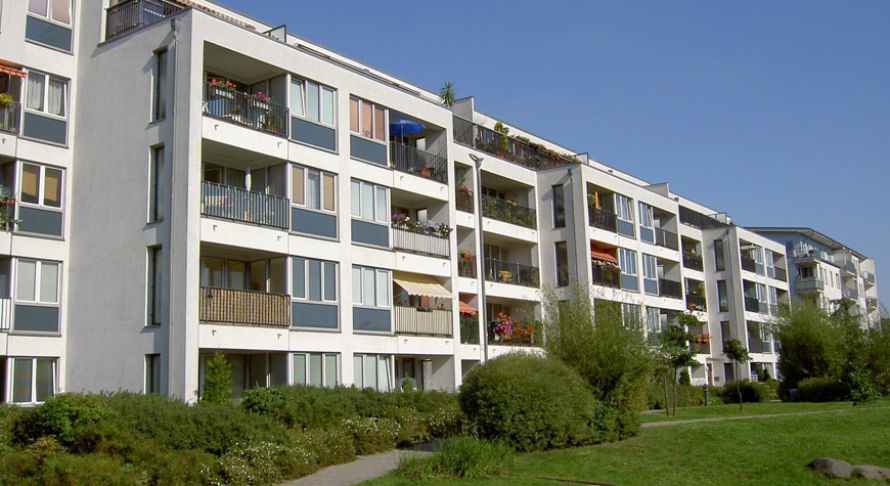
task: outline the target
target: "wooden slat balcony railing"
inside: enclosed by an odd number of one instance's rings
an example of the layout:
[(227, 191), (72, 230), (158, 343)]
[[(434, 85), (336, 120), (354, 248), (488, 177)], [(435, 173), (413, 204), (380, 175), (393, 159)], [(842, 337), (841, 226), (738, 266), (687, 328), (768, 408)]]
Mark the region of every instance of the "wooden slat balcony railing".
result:
[(287, 327), (291, 326), (290, 311), (290, 305), (291, 299), (289, 295), (252, 291), (203, 287), (200, 292), (199, 315), (200, 320), (206, 322), (260, 326)]
[(394, 306), (395, 312), (395, 332), (398, 334), (406, 334), (451, 337), (453, 333), (452, 330), (452, 310), (418, 308), (406, 306)]
[(392, 245), (394, 249), (419, 254), (439, 257), (448, 258), (450, 254), (449, 236), (431, 232), (429, 233), (425, 232), (421, 229), (416, 230), (398, 227), (394, 222), (393, 224), (392, 235), (393, 241)]

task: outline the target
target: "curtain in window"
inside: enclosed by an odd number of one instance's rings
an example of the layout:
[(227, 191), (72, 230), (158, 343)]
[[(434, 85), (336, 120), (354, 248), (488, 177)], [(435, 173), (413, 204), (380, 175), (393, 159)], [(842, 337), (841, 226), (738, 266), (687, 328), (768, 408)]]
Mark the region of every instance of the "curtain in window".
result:
[(372, 184), (362, 183), (361, 186), (362, 195), (361, 200), (361, 215), (364, 220), (374, 221), (374, 213), (373, 202), (374, 204), (373, 188)]
[(372, 137), (372, 122), (373, 118), (372, 113), (372, 104), (365, 102), (361, 102), (361, 116), (360, 131), (361, 135), (370, 138)]
[(44, 205), (57, 208), (61, 206), (61, 186), (62, 174), (61, 170), (46, 168), (45, 173), (44, 202), (43, 200)]
[(375, 273), (374, 269), (364, 268), (362, 270), (362, 281), (363, 299), (362, 304), (368, 306), (374, 306), (376, 302), (374, 288), (375, 290)]
[(292, 196), (293, 202), (300, 205), (304, 205), (304, 169), (300, 167), (292, 167)]
[(355, 98), (350, 98), (350, 131), (356, 133), (360, 133), (359, 114), (359, 107), (360, 101)]
[(351, 215), (357, 217), (361, 217), (361, 183), (357, 181), (353, 180), (351, 183)]
[(386, 201), (387, 197), (387, 191), (385, 187), (375, 186), (376, 200), (376, 204), (374, 216), (374, 219), (379, 222), (387, 222), (387, 205)]
[(40, 166), (25, 164), (22, 167), (21, 198), (22, 202), (34, 204), (39, 204), (39, 194)]
[(41, 111), (43, 111), (44, 107), (43, 99), (44, 91), (45, 76), (40, 74), (32, 73), (28, 73), (27, 86), (26, 106), (31, 109)]
[(27, 301), (32, 302), (36, 301), (36, 294), (35, 289), (36, 283), (37, 265), (35, 261), (20, 260), (17, 264), (17, 273), (16, 278), (17, 282), (16, 289), (16, 301)]
[(389, 307), (389, 272), (385, 271), (377, 271), (376, 280), (376, 305), (379, 307)]
[(352, 267), (352, 274), (353, 304), (362, 304), (362, 269), (359, 267)]
[(41, 266), (40, 295), (39, 301), (43, 303), (52, 304), (58, 303), (58, 282), (59, 264), (57, 263), (42, 262)]
[(382, 141), (385, 141), (386, 128), (385, 117), (385, 111), (383, 108), (375, 106), (374, 108), (375, 118), (375, 138)]
[(317, 171), (310, 170), (308, 174), (307, 195), (306, 193), (307, 199), (306, 206), (312, 209), (320, 209), (320, 194), (321, 190), (320, 173)]
[(47, 0), (29, 0), (28, 8), (29, 12), (46, 17), (47, 15), (47, 7), (48, 5)]
[(65, 116), (66, 92), (66, 83), (60, 80), (50, 79), (49, 84), (47, 107), (47, 111), (52, 114), (60, 116)]
[(335, 211), (335, 179), (333, 175), (329, 174), (323, 174), (322, 181), (322, 209), (329, 211)]
[(33, 362), (31, 358), (24, 359), (18, 358), (13, 360), (13, 366), (12, 401), (18, 403), (25, 403), (31, 401), (32, 391), (32, 370)]
[[(71, 12), (70, 10), (71, 0), (52, 0), (52, 19), (58, 22), (66, 24), (70, 24), (71, 18)], [(42, 2), (46, 4), (45, 0)]]

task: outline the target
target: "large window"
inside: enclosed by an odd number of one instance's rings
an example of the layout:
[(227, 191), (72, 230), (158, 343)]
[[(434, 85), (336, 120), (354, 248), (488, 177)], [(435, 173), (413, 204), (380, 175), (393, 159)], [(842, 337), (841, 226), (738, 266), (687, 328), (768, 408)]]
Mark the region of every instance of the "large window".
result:
[(62, 204), (63, 170), (29, 163), (23, 163), (20, 191), (20, 199), (21, 203), (53, 208), (61, 208)]
[(654, 222), (654, 208), (642, 202), (639, 203), (640, 211), (640, 226), (647, 228), (653, 228)]
[(619, 261), (621, 272), (623, 274), (636, 276), (637, 274), (636, 251), (623, 248), (619, 248)]
[(329, 261), (324, 261), (299, 257), (293, 257), (293, 299), (306, 300), (314, 302), (337, 302), (337, 263)]
[(167, 49), (155, 52), (152, 95), (153, 115), (152, 121), (156, 121), (163, 120), (166, 116), (167, 94)]
[(14, 403), (41, 403), (54, 396), (55, 390), (55, 384), (57, 380), (56, 358), (11, 358), (10, 381), (10, 388), (9, 393), (10, 401)]
[(313, 122), (331, 126), (335, 126), (336, 100), (336, 90), (312, 81), (295, 78), (291, 78), (290, 114)]
[(353, 217), (380, 223), (389, 223), (389, 217), (388, 188), (370, 183), (353, 179), (351, 182), (351, 213)]
[(354, 363), (354, 385), (358, 388), (367, 388), (376, 389), (384, 392), (392, 390), (392, 380), (391, 357), (387, 355), (363, 354), (355, 354), (353, 359)]
[(350, 131), (364, 137), (375, 139), (381, 141), (386, 141), (387, 126), (386, 121), (387, 114), (385, 108), (368, 101), (353, 97), (350, 97)]
[(566, 223), (564, 185), (552, 185), (553, 205), (554, 228), (560, 228), (565, 227)]
[(33, 71), (28, 73), (25, 106), (27, 110), (62, 118), (67, 117), (67, 95), (68, 81), (54, 76)]
[(352, 271), (353, 304), (356, 305), (370, 307), (389, 308), (391, 292), (390, 287), (391, 272), (388, 270), (378, 269), (367, 267), (353, 266)]
[(616, 193), (615, 198), (616, 214), (619, 219), (632, 223), (634, 220), (632, 200), (626, 196)]
[(658, 273), (657, 260), (655, 256), (646, 254), (642, 254), (642, 260), (644, 284), (644, 290), (648, 293), (657, 295), (659, 290), (658, 287)]
[(38, 16), (51, 21), (68, 26), (71, 26), (71, 0), (28, 0), (28, 12), (33, 15)]
[(715, 271), (724, 271), (725, 269), (724, 241), (722, 239), (718, 239), (713, 242), (714, 247), (715, 261)]
[(146, 324), (150, 326), (155, 326), (160, 325), (161, 319), (161, 307), (162, 295), (160, 286), (161, 276), (161, 247), (155, 246), (147, 249), (147, 276), (146, 280), (147, 312)]
[(339, 358), (339, 354), (331, 353), (293, 353), (293, 385), (324, 387), (332, 388), (340, 384), (338, 368)]
[(331, 212), (336, 212), (336, 176), (330, 173), (300, 166), (292, 166), (292, 203), (310, 209)]
[(59, 304), (60, 272), (61, 263), (26, 259), (18, 259), (16, 269), (16, 301), (26, 303)]

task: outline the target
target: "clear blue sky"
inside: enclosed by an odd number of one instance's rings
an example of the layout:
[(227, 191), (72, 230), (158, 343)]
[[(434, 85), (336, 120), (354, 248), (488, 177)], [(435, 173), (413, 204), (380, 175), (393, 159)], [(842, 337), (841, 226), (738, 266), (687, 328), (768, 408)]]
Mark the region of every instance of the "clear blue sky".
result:
[(850, 2), (805, 0), (781, 2), (681, 1), (533, 1), (359, 2), (349, 1), (299, 2), (291, 0), (219, 0), (224, 4), (273, 24), (288, 24), (289, 31), (428, 89), (437, 90), (445, 80), (454, 81), (458, 97), (475, 96), (478, 109), (652, 182), (670, 181), (673, 191), (727, 212), (742, 226), (811, 226), (877, 260), (882, 302), (890, 303), (890, 1), (879, 0)]

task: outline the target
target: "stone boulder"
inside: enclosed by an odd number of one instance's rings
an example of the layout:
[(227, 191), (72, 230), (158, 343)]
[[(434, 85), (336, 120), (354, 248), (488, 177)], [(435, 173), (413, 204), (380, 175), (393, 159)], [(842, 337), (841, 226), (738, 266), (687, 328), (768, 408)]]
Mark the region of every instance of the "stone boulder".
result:
[(852, 476), (855, 477), (859, 477), (870, 480), (881, 481), (886, 481), (890, 480), (890, 468), (885, 468), (873, 465), (857, 465), (853, 467)]
[(827, 457), (820, 457), (813, 460), (808, 466), (815, 472), (833, 478), (850, 478), (854, 468), (848, 463), (844, 461)]

